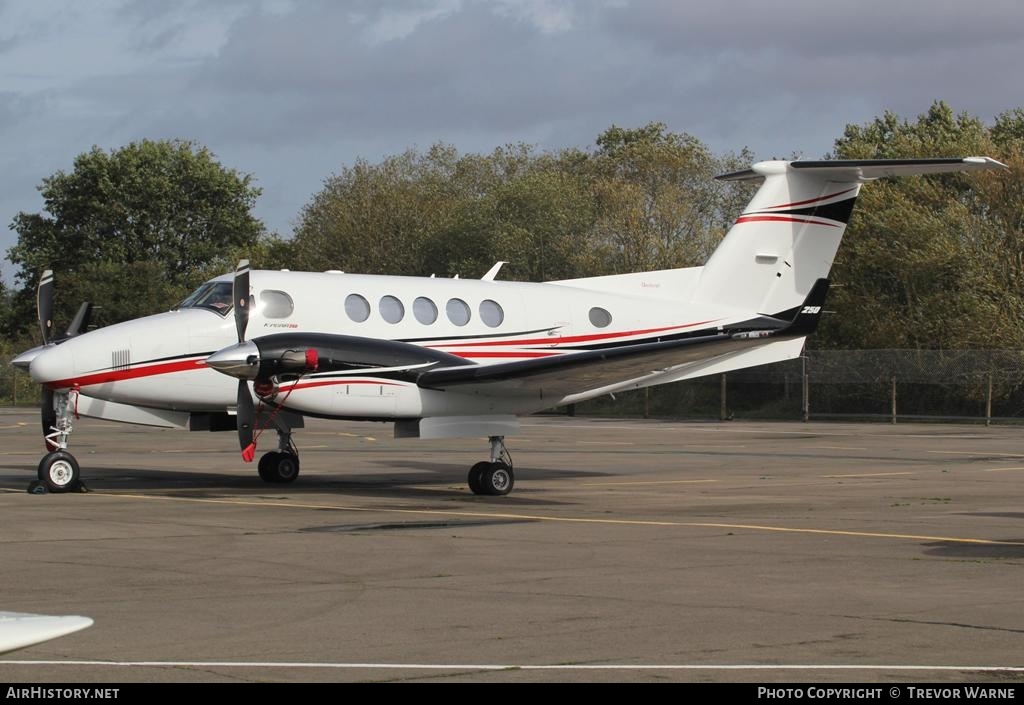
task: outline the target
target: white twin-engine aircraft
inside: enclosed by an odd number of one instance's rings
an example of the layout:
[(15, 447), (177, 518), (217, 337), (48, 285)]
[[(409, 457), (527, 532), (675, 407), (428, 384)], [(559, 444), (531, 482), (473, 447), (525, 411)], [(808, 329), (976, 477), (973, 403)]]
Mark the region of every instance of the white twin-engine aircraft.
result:
[(480, 280), (253, 270), (243, 260), (236, 272), (205, 283), (171, 311), (75, 335), (84, 326), (81, 314), (62, 340), (52, 339), (52, 273), (44, 273), (39, 292), (39, 316), (45, 344), (15, 358), (44, 389), (42, 417), (48, 453), (38, 465), (38, 480), (52, 492), (74, 490), (80, 483), (79, 465), (66, 448), (77, 415), (134, 423), (201, 430), (237, 430), (244, 460), (251, 462), (260, 430), (274, 428), (278, 448), (261, 456), (258, 475), (267, 482), (292, 482), (299, 473), (299, 456), (291, 434), (305, 416), (393, 422), (396, 438), (490, 437), (490, 459), (472, 466), (467, 481), (475, 494), (504, 495), (512, 489), (515, 475), (503, 439), (517, 430), (519, 416), (604, 395), (794, 358), (818, 323), (828, 286), (826, 279), (862, 183), (883, 177), (1006, 168), (990, 158), (841, 161), (765, 161), (719, 180), (764, 179), (759, 189), (705, 266), (539, 283), (494, 281), (500, 263)]

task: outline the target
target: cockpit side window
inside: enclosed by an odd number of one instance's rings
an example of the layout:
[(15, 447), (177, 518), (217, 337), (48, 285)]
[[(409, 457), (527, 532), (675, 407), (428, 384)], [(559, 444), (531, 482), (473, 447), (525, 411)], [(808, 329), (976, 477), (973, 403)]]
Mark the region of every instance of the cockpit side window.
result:
[(176, 309), (201, 308), (213, 311), (223, 316), (227, 314), (232, 308), (232, 282), (206, 282), (178, 305)]

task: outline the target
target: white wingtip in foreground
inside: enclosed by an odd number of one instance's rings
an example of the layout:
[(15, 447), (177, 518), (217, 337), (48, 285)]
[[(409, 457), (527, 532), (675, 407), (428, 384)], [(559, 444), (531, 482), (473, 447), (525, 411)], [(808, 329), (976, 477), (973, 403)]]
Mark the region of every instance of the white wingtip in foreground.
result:
[(80, 616), (56, 616), (0, 611), (0, 653), (5, 653), (27, 647), (77, 632), (90, 626), (94, 623), (91, 618)]

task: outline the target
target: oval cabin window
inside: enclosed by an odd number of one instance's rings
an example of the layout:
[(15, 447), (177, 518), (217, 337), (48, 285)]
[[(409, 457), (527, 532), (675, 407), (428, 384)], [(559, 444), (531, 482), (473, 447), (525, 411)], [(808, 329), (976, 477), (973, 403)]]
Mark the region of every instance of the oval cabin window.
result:
[(366, 321), (370, 313), (370, 306), (367, 300), (363, 296), (354, 293), (347, 296), (345, 303), (345, 309), (348, 316), (353, 322), (362, 322)]
[(496, 302), (492, 300), (485, 300), (480, 303), (479, 311), (481, 319), (488, 327), (497, 328), (503, 321), (504, 315), (502, 307)]
[(404, 306), (398, 298), (390, 295), (386, 295), (381, 298), (379, 304), (379, 311), (383, 319), (389, 323), (395, 324), (401, 321), (404, 316)]
[(438, 315), (437, 307), (431, 299), (424, 297), (417, 297), (413, 303), (413, 310), (416, 320), (425, 325), (433, 324), (436, 320)]
[(606, 327), (611, 324), (612, 319), (611, 314), (605, 309), (598, 307), (592, 307), (589, 312), (589, 320), (595, 327), (602, 328)]
[(460, 299), (454, 298), (449, 300), (446, 306), (446, 311), (448, 319), (456, 326), (464, 326), (469, 322), (471, 314), (469, 306)]

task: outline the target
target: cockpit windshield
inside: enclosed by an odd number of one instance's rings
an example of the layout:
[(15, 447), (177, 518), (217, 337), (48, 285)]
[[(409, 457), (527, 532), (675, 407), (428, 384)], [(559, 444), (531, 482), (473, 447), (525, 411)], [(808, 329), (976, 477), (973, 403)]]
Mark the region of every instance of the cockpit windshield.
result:
[(201, 308), (211, 310), (221, 315), (225, 315), (232, 307), (233, 299), (232, 282), (206, 282), (175, 307), (176, 309)]

